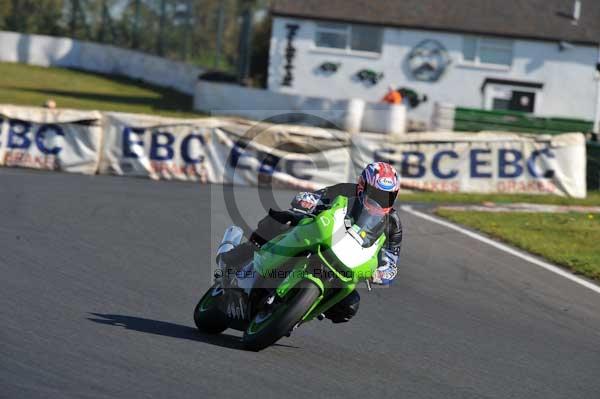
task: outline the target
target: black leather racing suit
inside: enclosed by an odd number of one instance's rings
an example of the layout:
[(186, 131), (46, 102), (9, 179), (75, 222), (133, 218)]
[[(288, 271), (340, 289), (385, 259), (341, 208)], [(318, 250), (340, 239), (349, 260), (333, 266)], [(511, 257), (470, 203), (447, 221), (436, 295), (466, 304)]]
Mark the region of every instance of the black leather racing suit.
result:
[[(248, 241), (238, 246), (232, 250), (222, 255), (222, 260), (228, 268), (236, 269), (240, 268), (250, 259), (254, 252), (271, 239), (289, 229), (290, 225), (285, 223), (292, 221), (285, 216), (289, 214), (285, 211), (279, 212), (271, 210), (268, 215), (259, 222), (257, 228), (251, 235)], [(398, 214), (394, 208), (386, 217), (384, 224), (384, 232), (386, 236), (386, 242), (379, 254), (379, 266), (387, 266), (392, 268), (394, 278), (398, 267), (403, 233), (401, 222)], [(356, 290), (326, 312), (325, 316), (336, 323), (349, 321), (358, 311), (360, 297)], [(341, 195), (351, 198), (356, 197), (356, 184), (348, 183), (341, 183), (319, 190), (314, 193), (318, 195), (326, 208), (337, 196)]]

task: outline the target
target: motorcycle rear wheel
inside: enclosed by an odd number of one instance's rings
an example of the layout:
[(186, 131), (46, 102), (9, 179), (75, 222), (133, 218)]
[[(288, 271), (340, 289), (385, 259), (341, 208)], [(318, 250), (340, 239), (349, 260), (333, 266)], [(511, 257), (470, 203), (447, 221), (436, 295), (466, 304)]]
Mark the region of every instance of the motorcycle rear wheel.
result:
[(321, 294), (319, 287), (314, 283), (308, 280), (303, 280), (286, 295), (282, 302), (276, 305), (268, 312), (259, 312), (252, 321), (244, 333), (243, 340), (244, 349), (255, 351), (259, 351), (273, 344), (286, 335), (290, 333), (295, 326), (299, 323)]
[(223, 296), (223, 289), (216, 285), (213, 285), (204, 295), (197, 304), (194, 310), (194, 321), (199, 331), (210, 334), (219, 334), (228, 328), (228, 319), (226, 314), (219, 309), (219, 302)]

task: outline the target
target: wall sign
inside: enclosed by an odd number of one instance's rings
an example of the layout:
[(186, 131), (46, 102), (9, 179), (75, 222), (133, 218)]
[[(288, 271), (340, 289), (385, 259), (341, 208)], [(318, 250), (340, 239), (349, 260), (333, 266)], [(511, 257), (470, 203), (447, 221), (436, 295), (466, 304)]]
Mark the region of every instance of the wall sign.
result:
[(292, 71), (294, 67), (293, 64), (293, 60), (296, 54), (296, 49), (293, 45), (293, 42), (299, 28), (299, 25), (295, 24), (286, 24), (287, 35), (286, 36), (287, 40), (287, 44), (285, 50), (285, 56), (286, 64), (284, 65), (285, 73), (281, 86), (287, 86), (292, 87), (293, 77)]
[(319, 66), (319, 70), (322, 72), (330, 75), (336, 73), (340, 67), (341, 63), (328, 62), (324, 62)]
[(447, 67), (451, 62), (448, 52), (444, 46), (439, 41), (428, 39), (423, 41), (413, 48), (408, 57), (408, 64), (414, 78), (421, 81), (432, 82), (438, 81), (445, 71)]
[(384, 76), (384, 74), (382, 73), (378, 73), (372, 70), (368, 69), (365, 69), (358, 71), (355, 76), (360, 81), (366, 83), (370, 85), (374, 85), (378, 83)]
[(420, 104), (428, 101), (428, 96), (424, 94), (420, 94), (414, 90), (406, 87), (398, 88), (398, 91), (411, 109), (417, 108)]

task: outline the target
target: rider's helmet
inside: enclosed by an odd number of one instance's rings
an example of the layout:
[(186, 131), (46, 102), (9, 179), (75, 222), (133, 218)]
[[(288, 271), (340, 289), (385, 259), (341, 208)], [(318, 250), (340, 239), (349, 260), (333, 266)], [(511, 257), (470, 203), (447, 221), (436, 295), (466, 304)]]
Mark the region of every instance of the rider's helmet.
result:
[(367, 165), (358, 178), (357, 191), (357, 196), (365, 209), (372, 214), (381, 215), (388, 214), (392, 209), (400, 188), (400, 176), (392, 165), (384, 162), (376, 162)]

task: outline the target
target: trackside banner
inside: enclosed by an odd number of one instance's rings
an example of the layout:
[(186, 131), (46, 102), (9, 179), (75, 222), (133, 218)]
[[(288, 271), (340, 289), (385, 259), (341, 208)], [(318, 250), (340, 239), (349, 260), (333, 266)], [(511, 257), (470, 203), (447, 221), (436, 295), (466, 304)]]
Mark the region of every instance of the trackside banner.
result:
[(226, 148), (228, 155), (225, 165), (225, 182), (250, 185), (265, 184), (283, 188), (311, 191), (330, 185), (347, 181), (351, 172), (351, 149), (349, 135), (335, 130), (284, 125), (255, 124), (250, 126), (241, 125), (236, 123), (223, 126), (215, 132), (219, 140)]
[(90, 112), (70, 110), (53, 110), (40, 108), (0, 105), (0, 165), (11, 167), (18, 167), (90, 174), (96, 174), (99, 162), (102, 134), (102, 115), (98, 112)]
[(133, 114), (88, 112), (9, 106), (0, 106), (0, 165), (92, 174), (96, 173), (209, 183), (245, 185), (264, 185), (301, 190), (314, 190), (324, 186), (354, 180), (363, 166), (372, 161), (386, 161), (394, 164), (401, 173), (404, 188), (430, 191), (492, 193), (535, 193), (586, 197), (586, 148), (583, 134), (573, 133), (554, 136), (505, 133), (414, 133), (394, 137), (363, 133), (352, 135), (335, 130), (307, 127), (252, 122), (226, 118), (174, 119)]
[(575, 133), (552, 136), (520, 135), (509, 133), (480, 133), (476, 134), (444, 133), (408, 134), (405, 139), (397, 139), (391, 142), (378, 136), (364, 134), (356, 136), (352, 153), (354, 166), (359, 167), (372, 160), (386, 161), (395, 165), (402, 174), (404, 188), (431, 191), (451, 192), (555, 194), (576, 197), (586, 197), (586, 151), (584, 134)]
[(299, 128), (276, 126), (259, 126), (245, 122), (220, 119), (185, 120), (160, 118), (129, 114), (109, 113), (105, 115), (105, 132), (103, 154), (99, 173), (147, 177), (154, 179), (173, 179), (206, 183), (232, 183), (240, 185), (272, 184), (276, 186), (310, 190), (347, 180), (350, 163), (349, 144), (347, 138), (339, 144), (335, 142), (335, 134), (326, 130)]
[(184, 120), (153, 117), (151, 116), (114, 113), (105, 113), (104, 143), (99, 173), (143, 177), (154, 179), (173, 179), (194, 181), (204, 183), (220, 183), (220, 164), (226, 155), (213, 141), (213, 130), (218, 127), (220, 121), (212, 119)]

